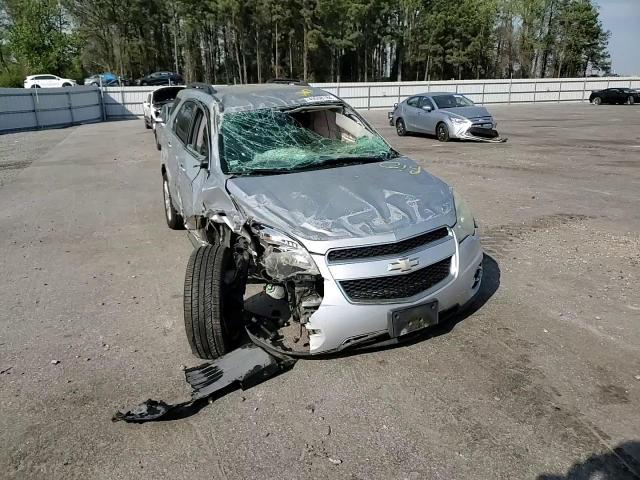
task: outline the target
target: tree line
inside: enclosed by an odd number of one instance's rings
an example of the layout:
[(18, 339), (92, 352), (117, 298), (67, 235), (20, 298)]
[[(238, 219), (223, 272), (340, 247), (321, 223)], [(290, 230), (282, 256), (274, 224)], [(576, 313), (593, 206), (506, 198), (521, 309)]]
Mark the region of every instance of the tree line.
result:
[(131, 79), (159, 70), (177, 71), (188, 81), (198, 80), (214, 83), (259, 83), (273, 77), (288, 77), (320, 82), (489, 78), (570, 77), (584, 75), (593, 68), (606, 73), (610, 65), (607, 47), (609, 33), (603, 29), (594, 0), (166, 0), (0, 0), (0, 84), (21, 83), (26, 74), (53, 73), (79, 79), (88, 73), (110, 71)]

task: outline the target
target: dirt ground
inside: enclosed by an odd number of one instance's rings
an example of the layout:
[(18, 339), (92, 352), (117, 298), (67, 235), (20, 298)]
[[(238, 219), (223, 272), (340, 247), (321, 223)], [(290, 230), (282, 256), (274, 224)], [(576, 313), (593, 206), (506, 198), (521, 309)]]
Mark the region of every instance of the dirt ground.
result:
[(441, 143), (426, 136), (397, 137), (382, 110), (365, 114), (395, 147), (459, 190), (474, 210), (483, 235), (486, 275), (476, 310), (433, 332), (431, 337), (392, 349), (297, 363), (293, 369), (247, 391), (234, 391), (185, 419), (139, 425), (110, 422), (114, 410), (150, 398), (178, 401), (189, 397), (181, 369), (200, 364), (190, 353), (183, 330), (182, 283), (191, 246), (183, 232), (170, 231), (164, 222), (159, 159), (152, 136), (140, 120), (87, 125), (74, 128), (0, 136), (0, 417), (0, 478), (130, 479), (135, 478), (297, 479), (302, 478), (385, 479), (633, 479), (640, 470), (640, 107), (575, 104), (491, 107), (507, 144)]

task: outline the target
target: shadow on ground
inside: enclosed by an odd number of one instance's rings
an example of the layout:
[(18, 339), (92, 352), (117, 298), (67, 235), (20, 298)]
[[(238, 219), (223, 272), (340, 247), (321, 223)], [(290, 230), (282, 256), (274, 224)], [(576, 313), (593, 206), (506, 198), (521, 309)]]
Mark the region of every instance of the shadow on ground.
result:
[(608, 453), (596, 455), (592, 455), (583, 462), (576, 462), (569, 470), (566, 474), (542, 474), (537, 477), (537, 480), (635, 480), (640, 479), (640, 441), (631, 441), (629, 442), (621, 443)]
[[(243, 345), (217, 359), (186, 371), (186, 379), (192, 388), (192, 400), (172, 405), (162, 401), (148, 400), (128, 410), (124, 409), (117, 411), (113, 418), (114, 421), (122, 420), (133, 423), (142, 423), (150, 421), (169, 421), (187, 418), (197, 413), (210, 403), (238, 388), (245, 389), (274, 377), (287, 371), (295, 365), (296, 359), (271, 352), (265, 347), (265, 351), (261, 350), (246, 338)], [(386, 340), (393, 343), (364, 346), (337, 353), (307, 357), (317, 359), (336, 358), (367, 353), (406, 346), (451, 332), (456, 325), (480, 309), (498, 290), (500, 283), (500, 270), (496, 261), (485, 253), (483, 260), (483, 280), (477, 294), (470, 303), (460, 310), (443, 317), (438, 325), (407, 337), (398, 342), (397, 338)], [(254, 362), (251, 356), (245, 362), (242, 356), (236, 357), (237, 353), (252, 347), (272, 360), (264, 365)], [(275, 312), (271, 303), (262, 300), (270, 298), (261, 292), (245, 300), (245, 306), (262, 307)], [(196, 370), (192, 375), (196, 380), (190, 380), (188, 372)]]

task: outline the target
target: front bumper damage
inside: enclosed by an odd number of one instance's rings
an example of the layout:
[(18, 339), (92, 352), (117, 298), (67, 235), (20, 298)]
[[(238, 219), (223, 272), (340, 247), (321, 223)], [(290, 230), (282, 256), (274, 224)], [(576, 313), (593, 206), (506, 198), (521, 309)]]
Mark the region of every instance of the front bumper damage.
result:
[(475, 141), (481, 142), (494, 143), (503, 143), (507, 141), (507, 137), (500, 137), (498, 131), (492, 128), (490, 129), (472, 126), (465, 131), (459, 134), (458, 138)]
[[(306, 327), (318, 330), (318, 334), (311, 336), (312, 347), (309, 352), (285, 350), (270, 338), (268, 330), (260, 327), (264, 322), (251, 322), (257, 314), (248, 312), (245, 322), (248, 341), (240, 347), (215, 360), (208, 361), (197, 367), (185, 369), (185, 379), (192, 389), (191, 398), (187, 401), (175, 404), (150, 399), (130, 409), (117, 411), (112, 420), (134, 423), (185, 418), (196, 413), (207, 404), (207, 400), (218, 398), (238, 388), (245, 390), (292, 368), (298, 359), (322, 356), (341, 351), (387, 347), (426, 337), (447, 323), (451, 316), (458, 313), (471, 303), (479, 289), (482, 269), (482, 251), (478, 238), (474, 235), (457, 244), (452, 278), (441, 288), (403, 306), (409, 306), (437, 300), (440, 320), (437, 325), (400, 336), (392, 337), (387, 328), (387, 314), (389, 309), (399, 306), (390, 304), (374, 305), (326, 304), (315, 313)], [(357, 322), (351, 329), (351, 335), (336, 339), (334, 335), (343, 335), (345, 331), (334, 323)], [(339, 346), (328, 350), (323, 347), (327, 344)], [(359, 331), (365, 333), (354, 336)]]

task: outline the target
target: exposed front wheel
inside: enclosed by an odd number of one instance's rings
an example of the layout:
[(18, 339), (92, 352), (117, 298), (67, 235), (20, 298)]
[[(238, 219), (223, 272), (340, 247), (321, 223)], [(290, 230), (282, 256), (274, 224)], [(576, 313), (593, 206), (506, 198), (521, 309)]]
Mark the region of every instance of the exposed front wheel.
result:
[(144, 120), (145, 127), (146, 129), (150, 129), (152, 128), (146, 116), (145, 115)]
[(602, 103), (602, 99), (599, 97), (595, 97), (593, 100), (593, 104), (597, 105), (601, 105)]
[(71, 87), (72, 85), (70, 83), (66, 82), (62, 84), (62, 87)]
[(404, 122), (402, 118), (398, 118), (396, 122), (396, 130), (398, 135), (401, 136), (405, 136), (407, 133), (406, 127)]
[(169, 184), (166, 176), (163, 176), (163, 192), (165, 211), (165, 215), (167, 224), (170, 229), (176, 230), (180, 230), (184, 229), (184, 222), (182, 217), (176, 210), (173, 205), (173, 204), (169, 188)]
[(446, 124), (441, 122), (437, 125), (436, 130), (437, 139), (442, 142), (447, 142), (450, 138), (447, 125)]
[(635, 99), (634, 96), (629, 96), (627, 102), (629, 105), (633, 105), (635, 103)]
[(246, 277), (243, 272), (237, 270), (232, 251), (221, 244), (200, 246), (192, 252), (187, 267), (184, 288), (184, 318), (186, 335), (194, 355), (204, 359), (215, 359), (232, 350), (237, 344), (242, 332), (243, 320), (243, 299), (246, 281)]

